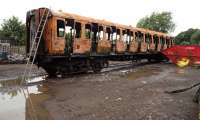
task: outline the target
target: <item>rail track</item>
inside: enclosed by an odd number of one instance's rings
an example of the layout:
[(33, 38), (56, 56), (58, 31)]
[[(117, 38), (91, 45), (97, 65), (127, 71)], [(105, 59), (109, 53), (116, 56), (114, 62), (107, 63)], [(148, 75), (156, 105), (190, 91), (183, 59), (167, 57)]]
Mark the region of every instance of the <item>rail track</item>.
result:
[[(78, 77), (87, 75), (92, 74), (99, 74), (111, 72), (123, 70), (136, 68), (142, 66), (151, 64), (155, 64), (157, 62), (151, 62), (143, 61), (141, 62), (134, 62), (118, 63), (111, 63), (109, 66), (109, 67), (102, 69), (102, 71), (98, 73), (95, 73), (91, 71), (93, 70), (86, 72), (77, 72), (62, 74), (63, 75), (59, 74), (57, 75), (58, 79), (61, 78), (65, 78), (76, 77), (74, 76)], [(53, 78), (49, 78), (47, 73), (43, 73), (35, 75), (34, 74), (33, 72), (33, 76), (30, 77), (30, 81), (29, 81), (25, 84), (28, 85), (40, 83), (40, 81), (37, 81), (35, 82), (31, 80), (37, 77), (45, 77), (46, 80), (52, 79)], [(42, 79), (41, 81), (43, 81)]]

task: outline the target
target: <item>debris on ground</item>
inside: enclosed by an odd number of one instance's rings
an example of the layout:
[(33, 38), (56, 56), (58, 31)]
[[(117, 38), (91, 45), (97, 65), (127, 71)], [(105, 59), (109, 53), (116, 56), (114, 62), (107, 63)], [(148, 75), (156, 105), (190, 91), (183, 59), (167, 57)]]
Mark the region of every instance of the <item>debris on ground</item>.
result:
[(14, 54), (10, 55), (6, 54), (2, 54), (2, 56), (0, 53), (0, 64), (21, 64), (26, 63), (26, 56), (21, 54)]

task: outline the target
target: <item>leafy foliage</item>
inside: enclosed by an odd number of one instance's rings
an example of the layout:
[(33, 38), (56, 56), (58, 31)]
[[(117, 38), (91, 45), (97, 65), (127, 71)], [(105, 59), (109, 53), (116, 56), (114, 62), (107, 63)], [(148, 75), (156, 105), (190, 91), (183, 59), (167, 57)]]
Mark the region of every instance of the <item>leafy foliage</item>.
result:
[(17, 17), (13, 16), (12, 17), (8, 19), (4, 19), (2, 25), (1, 23), (0, 36), (3, 37), (8, 37), (13, 38), (17, 41), (14, 41), (19, 45), (24, 45), (25, 43), (25, 24), (22, 23)]
[(192, 34), (191, 39), (192, 44), (194, 44), (199, 45), (200, 43), (200, 30), (197, 30), (196, 32)]
[(178, 34), (175, 38), (175, 43), (179, 45), (196, 45), (200, 43), (200, 30), (199, 29), (195, 29), (191, 28)]
[(153, 12), (152, 15), (144, 17), (145, 18), (140, 19), (138, 23), (137, 22), (137, 27), (141, 28), (145, 28), (156, 31), (167, 33), (173, 32), (175, 29), (175, 24), (172, 20), (172, 17), (171, 12), (165, 12), (159, 13)]

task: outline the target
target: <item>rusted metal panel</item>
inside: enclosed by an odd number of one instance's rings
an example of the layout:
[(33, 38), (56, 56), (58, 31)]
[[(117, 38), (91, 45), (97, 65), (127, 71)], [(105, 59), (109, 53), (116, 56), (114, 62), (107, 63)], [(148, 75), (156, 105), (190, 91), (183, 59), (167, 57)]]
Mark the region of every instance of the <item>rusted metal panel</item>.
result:
[(53, 54), (54, 53), (64, 53), (65, 45), (65, 37), (58, 37), (57, 26), (57, 20), (60, 20), (65, 21), (65, 19), (57, 17), (53, 17), (53, 22), (52, 25), (53, 25), (52, 29), (53, 27), (52, 32), (52, 37), (53, 35), (51, 43), (52, 42), (51, 44), (52, 48), (52, 50), (51, 48)]
[(129, 52), (133, 53), (138, 52), (138, 42), (136, 42), (135, 40), (130, 43), (130, 47)]
[(97, 53), (107, 53), (111, 52), (111, 44), (109, 40), (99, 40), (98, 42), (97, 49)]
[(161, 46), (160, 42), (157, 46), (157, 50), (155, 51), (159, 51), (157, 52), (161, 51), (162, 44)]
[[(158, 37), (162, 36), (170, 38), (168, 35), (160, 32), (157, 32), (146, 29), (141, 28), (137, 28), (130, 26), (122, 25), (117, 23), (113, 23), (108, 21), (91, 18), (63, 12), (62, 11), (54, 12), (56, 11), (51, 11), (51, 16), (48, 20), (43, 34), (45, 43), (45, 51), (49, 54), (64, 54), (65, 47), (66, 42), (65, 37), (58, 37), (57, 32), (57, 20), (60, 20), (65, 21), (66, 18), (74, 19), (76, 21), (80, 21), (82, 26), (85, 26), (86, 23), (97, 23), (98, 25), (107, 26), (115, 26), (115, 27), (120, 29), (120, 37), (118, 41), (117, 39), (115, 45), (116, 49), (116, 53), (124, 53), (127, 49), (127, 47), (126, 42), (122, 40), (122, 30), (139, 31), (144, 34), (140, 45), (139, 47), (139, 43), (135, 41), (135, 35), (133, 41), (130, 41), (130, 46), (128, 49), (128, 51), (132, 53), (140, 51), (140, 52), (155, 51), (155, 45), (153, 42), (153, 35), (157, 35)], [(74, 38), (72, 42), (73, 52), (75, 54), (85, 54), (92, 51), (91, 50), (92, 40), (90, 39), (86, 39), (85, 34), (85, 28), (83, 27), (81, 29), (81, 38)], [(107, 53), (111, 52), (111, 41), (106, 39), (105, 38), (105, 29), (104, 31), (104, 39), (102, 40), (98, 40), (97, 47), (96, 51), (98, 52), (96, 53)], [(40, 18), (42, 15), (44, 9), (42, 8), (43, 9), (38, 9), (34, 10), (35, 12), (35, 22), (37, 26), (38, 26)], [(150, 34), (152, 35), (152, 39), (150, 44), (146, 43), (145, 42), (145, 34)], [(159, 45), (157, 47), (157, 51), (159, 51), (162, 49), (166, 49), (167, 44), (163, 46)], [(173, 44), (171, 43), (167, 46), (169, 47)], [(138, 51), (138, 48), (140, 48), (140, 50)]]
[(155, 44), (154, 43), (150, 43), (149, 51), (152, 52), (156, 51), (155, 50)]
[(116, 43), (116, 53), (124, 53), (126, 50), (126, 46), (125, 42), (121, 40), (117, 40)]
[(85, 54), (90, 52), (91, 46), (91, 40), (82, 38), (80, 39), (75, 39), (73, 45), (73, 53), (76, 54), (84, 54), (85, 52)]
[(141, 42), (141, 45), (140, 52), (147, 52), (147, 47), (148, 47), (147, 43), (143, 42)]

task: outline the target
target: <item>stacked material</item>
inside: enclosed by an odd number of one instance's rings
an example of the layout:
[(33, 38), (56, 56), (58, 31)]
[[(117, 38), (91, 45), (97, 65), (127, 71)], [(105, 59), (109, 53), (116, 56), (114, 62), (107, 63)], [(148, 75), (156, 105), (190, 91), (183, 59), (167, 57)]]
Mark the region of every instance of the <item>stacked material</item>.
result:
[(23, 55), (19, 54), (11, 54), (13, 55), (8, 55), (8, 59), (9, 63), (14, 64), (20, 64), (25, 63), (26, 59), (27, 58)]

